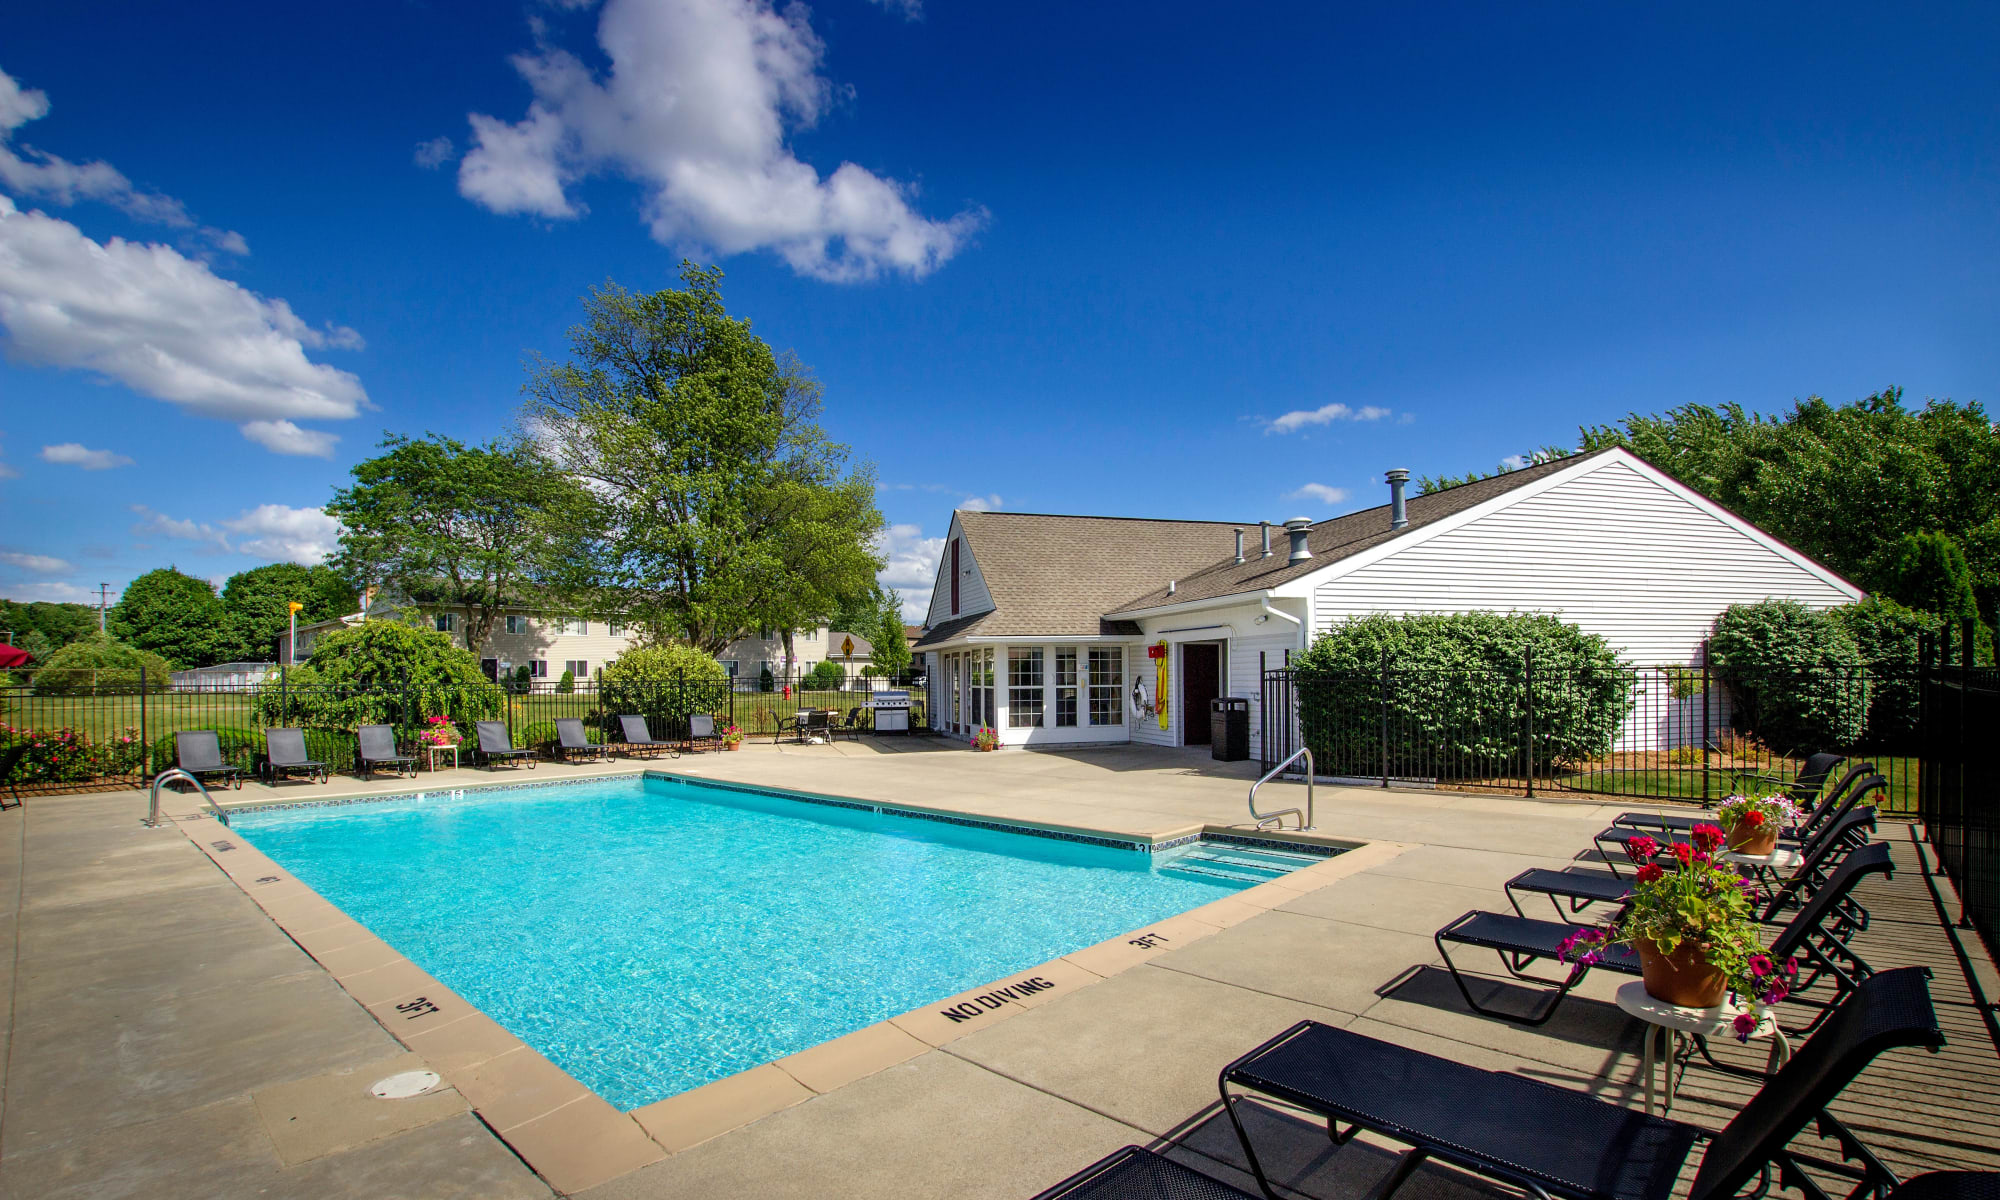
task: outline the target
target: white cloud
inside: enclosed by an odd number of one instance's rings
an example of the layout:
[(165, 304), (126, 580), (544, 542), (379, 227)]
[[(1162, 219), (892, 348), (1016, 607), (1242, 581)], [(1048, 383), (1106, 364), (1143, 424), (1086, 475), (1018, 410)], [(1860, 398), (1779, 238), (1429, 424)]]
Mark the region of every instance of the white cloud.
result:
[(1329, 424), (1340, 421), (1372, 422), (1391, 416), (1392, 409), (1372, 405), (1353, 408), (1343, 403), (1330, 403), (1317, 409), (1289, 411), (1269, 422), (1266, 433), (1289, 433), (1305, 427)]
[(1002, 500), (998, 493), (968, 496), (957, 506), (957, 510), (977, 512), (995, 511), (1003, 507)]
[(906, 621), (920, 622), (929, 609), (935, 574), (945, 541), (944, 537), (925, 537), (919, 524), (891, 524), (877, 540), (875, 548), (887, 561), (876, 577), (883, 587), (897, 589), (902, 599), (902, 611)]
[(0, 317), (11, 356), (29, 365), (82, 368), (178, 406), (193, 415), (237, 422), (247, 436), (281, 453), (325, 454), (333, 435), (300, 430), (290, 422), (301, 419), (338, 420), (354, 418), (368, 399), (355, 375), (307, 359), (306, 348), (358, 347), (359, 335), (345, 328), (316, 329), (298, 317), (282, 299), (265, 299), (164, 245), (92, 240), (70, 223), (36, 212), (22, 212), (0, 195)]
[(0, 551), (0, 563), (22, 570), (38, 574), (56, 574), (67, 573), (73, 570), (72, 564), (62, 559), (50, 556), (20, 552), (10, 552)]
[(42, 446), (39, 456), (43, 461), (63, 465), (73, 465), (85, 470), (97, 471), (132, 465), (134, 460), (130, 457), (107, 450), (91, 450), (77, 442)]
[(593, 174), (616, 173), (645, 186), (644, 215), (655, 241), (725, 255), (772, 249), (800, 274), (831, 281), (865, 280), (887, 271), (921, 278), (951, 259), (985, 221), (985, 211), (971, 208), (943, 222), (926, 218), (910, 206), (916, 189), (845, 162), (824, 178), (786, 146), (788, 132), (812, 127), (836, 99), (836, 89), (820, 72), (824, 50), (801, 3), (774, 10), (772, 0), (607, 0), (599, 19), (597, 42), (610, 66), (602, 78), (575, 55), (545, 42), (511, 60), (535, 94), (526, 116), (512, 124), (485, 114), (469, 114), (473, 141), (459, 167), (460, 194), (493, 211), (570, 220), (584, 211), (570, 196), (570, 186)]
[(0, 461), (0, 479), (6, 479), (18, 477), (18, 472), (1, 458)]
[(1508, 471), (1519, 470), (1531, 464), (1532, 460), (1530, 456), (1517, 454), (1505, 457), (1500, 460), (1501, 467)]
[(0, 582), (0, 597), (24, 603), (38, 602), (81, 603), (96, 607), (100, 599), (97, 590), (66, 582)]
[(923, 9), (922, 0), (870, 0), (886, 11), (902, 15), (906, 20), (915, 21), (922, 17)]
[(317, 508), (295, 508), (277, 504), (264, 504), (216, 525), (170, 517), (142, 505), (132, 505), (129, 510), (142, 519), (131, 528), (135, 534), (153, 534), (201, 544), (205, 553), (240, 553), (274, 561), (289, 561), (311, 566), (323, 561), (336, 548), (341, 528), (336, 519)]
[(46, 93), (21, 87), (15, 79), (0, 69), (0, 184), (17, 195), (34, 197), (66, 207), (84, 199), (108, 203), (138, 220), (190, 231), (201, 244), (233, 254), (248, 254), (247, 244), (239, 233), (199, 226), (179, 200), (161, 194), (137, 189), (124, 174), (103, 160), (79, 164), (23, 144), (17, 148), (12, 144), (13, 134), (20, 126), (45, 116), (51, 109)]
[(413, 158), (416, 165), (427, 170), (435, 170), (456, 157), (456, 149), (451, 137), (440, 136), (418, 144), (415, 148)]
[(1318, 483), (1308, 483), (1285, 495), (1285, 499), (1312, 499), (1329, 506), (1344, 502), (1351, 495), (1347, 490)]

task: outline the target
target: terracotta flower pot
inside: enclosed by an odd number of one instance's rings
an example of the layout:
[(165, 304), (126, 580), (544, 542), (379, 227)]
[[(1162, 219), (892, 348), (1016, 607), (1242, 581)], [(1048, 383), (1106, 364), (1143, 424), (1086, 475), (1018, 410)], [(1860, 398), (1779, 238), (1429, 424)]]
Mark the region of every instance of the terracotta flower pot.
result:
[(1728, 829), (1726, 836), (1726, 847), (1731, 852), (1753, 856), (1767, 855), (1775, 850), (1779, 834), (1776, 824), (1770, 821), (1754, 824), (1739, 821)]
[(722, 747), (727, 751), (741, 751), (743, 743), (739, 741), (737, 742), (725, 742)]
[(1727, 993), (1727, 980), (1722, 970), (1706, 960), (1706, 947), (1684, 940), (1671, 955), (1661, 953), (1652, 942), (1642, 939), (1635, 943), (1641, 962), (1643, 980), (1648, 994), (1663, 1002), (1689, 1008), (1712, 1008), (1721, 1005)]

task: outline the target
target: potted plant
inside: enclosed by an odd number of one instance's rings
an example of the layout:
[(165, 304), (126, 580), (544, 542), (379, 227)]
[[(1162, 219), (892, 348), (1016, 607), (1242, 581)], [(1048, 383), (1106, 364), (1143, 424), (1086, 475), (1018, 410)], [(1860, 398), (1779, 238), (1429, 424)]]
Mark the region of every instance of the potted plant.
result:
[(996, 729), (989, 727), (982, 727), (976, 733), (973, 743), (975, 749), (982, 752), (996, 751), (999, 747), (999, 736)]
[(730, 751), (739, 751), (744, 743), (745, 737), (743, 730), (734, 723), (721, 730), (721, 738), (723, 749)]
[(1718, 822), (1726, 832), (1726, 847), (1733, 852), (1750, 856), (1768, 855), (1774, 851), (1781, 831), (1796, 822), (1800, 814), (1798, 807), (1786, 796), (1776, 794), (1753, 796), (1731, 795), (1718, 810)]
[(1598, 929), (1580, 930), (1562, 943), (1561, 956), (1565, 962), (1589, 964), (1600, 961), (1606, 944), (1631, 945), (1639, 955), (1646, 991), (1658, 1000), (1687, 1008), (1716, 1008), (1732, 990), (1746, 1009), (1733, 1023), (1741, 1041), (1757, 1028), (1765, 1009), (1786, 997), (1798, 972), (1794, 960), (1776, 961), (1762, 947), (1753, 913), (1757, 898), (1755, 885), (1714, 860), (1714, 852), (1725, 842), (1722, 828), (1704, 823), (1691, 830), (1691, 842), (1664, 847), (1651, 837), (1634, 837), (1625, 850), (1638, 867), (1629, 904), (1612, 923)]
[(461, 744), (462, 736), (449, 716), (439, 715), (427, 718), (418, 736), (419, 745), (426, 747), (453, 747)]

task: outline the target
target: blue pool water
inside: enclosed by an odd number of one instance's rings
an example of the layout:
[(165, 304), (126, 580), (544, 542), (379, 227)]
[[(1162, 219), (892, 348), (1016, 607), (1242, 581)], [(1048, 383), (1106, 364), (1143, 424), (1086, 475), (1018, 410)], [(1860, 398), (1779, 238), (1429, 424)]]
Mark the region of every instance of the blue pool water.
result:
[(614, 1104), (629, 1110), (816, 1044), (1232, 893), (1301, 862), (1207, 842), (1161, 855), (825, 805), (676, 779), (626, 777), (595, 782), (234, 815), (232, 828), (428, 972)]

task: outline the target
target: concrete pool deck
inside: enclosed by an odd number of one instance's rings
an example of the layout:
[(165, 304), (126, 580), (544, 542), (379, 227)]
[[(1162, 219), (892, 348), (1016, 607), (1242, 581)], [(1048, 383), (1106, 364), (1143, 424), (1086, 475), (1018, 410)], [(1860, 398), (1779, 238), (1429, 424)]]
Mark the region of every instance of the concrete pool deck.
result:
[[(1203, 1170), (1238, 1181), (1234, 1137), (1214, 1123), (1215, 1070), (1263, 1038), (1305, 1016), (1629, 1102), (1637, 1093), (1638, 1031), (1607, 1000), (1615, 980), (1592, 980), (1551, 1025), (1532, 1031), (1470, 1016), (1436, 963), (1429, 932), (1467, 909), (1504, 903), (1497, 885), (1524, 866), (1565, 862), (1613, 812), (1634, 806), (1320, 787), (1320, 831), (1347, 839), (1398, 843), (1397, 853), (1354, 858), (1346, 874), (1179, 945), (936, 1045), (909, 1028), (827, 1045), (771, 1080), (790, 1100), (776, 1110), (753, 1093), (742, 1111), (762, 1119), (718, 1135), (606, 1146), (577, 1136), (589, 1096), (555, 1097), (541, 1115), (514, 1122), (484, 1111), (477, 1082), (412, 1101), (373, 1101), (368, 1083), (416, 1064), (480, 1069), (508, 1055), (478, 1040), (412, 1052), (333, 975), (390, 966), (314, 962), (308, 929), (288, 937), (195, 840), (138, 825), (145, 799), (136, 793), (38, 799), (0, 818), (9, 1018), (0, 1120), (0, 1193), (12, 1196), (548, 1196), (550, 1181), (594, 1197), (900, 1195), (1026, 1197), (1125, 1142), (1172, 1142)], [(862, 742), (693, 756), (656, 765), (676, 773), (1136, 836), (1192, 824), (1240, 822), (1249, 771), (1188, 755), (1142, 750), (977, 755), (958, 749)], [(1897, 1053), (1850, 1094), (1866, 1136), (1901, 1170), (1998, 1166), (2000, 1070), (1918, 870), (1863, 896), (1877, 916), (1864, 948), (1876, 965), (1929, 962), (1951, 1043), (1942, 1057)], [(1388, 1155), (1358, 1143), (1334, 1155), (1320, 1134), (1291, 1138), (1283, 1178), (1303, 1196), (1356, 1197), (1388, 1167)], [(551, 780), (601, 769), (544, 764), (538, 771), (453, 771), (411, 780), (242, 789), (224, 803)], [(1676, 1115), (1713, 1127), (1745, 1095), (1735, 1079), (1691, 1072)], [(500, 1136), (540, 1119), (575, 1164), (538, 1178)], [(1447, 1170), (1425, 1168), (1412, 1188), (1481, 1191)], [(1882, 829), (1904, 868), (1917, 864), (1906, 830), (1891, 822)], [(385, 974), (377, 1008), (408, 994)], [(1293, 804), (1302, 788), (1273, 785), (1272, 803)]]

